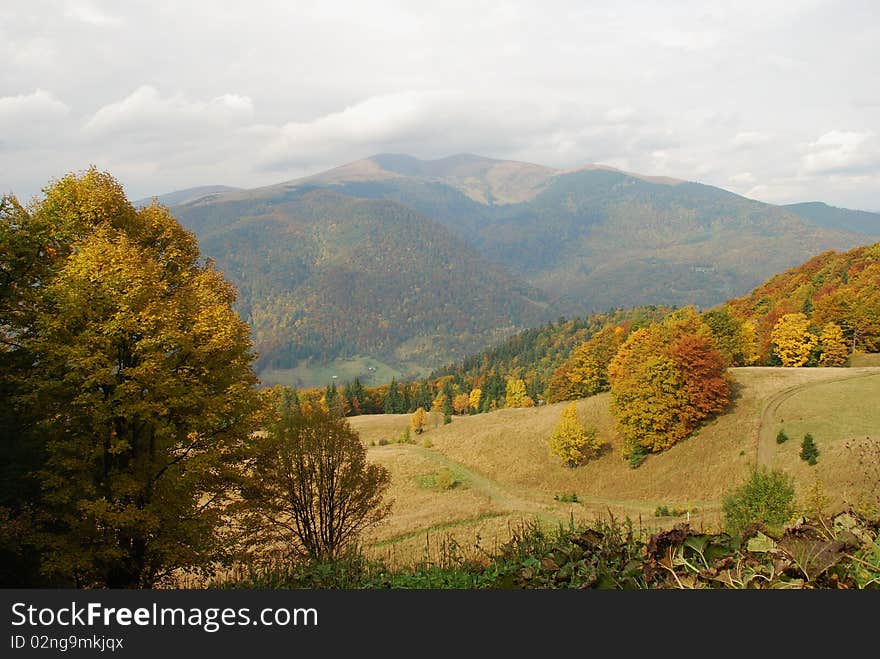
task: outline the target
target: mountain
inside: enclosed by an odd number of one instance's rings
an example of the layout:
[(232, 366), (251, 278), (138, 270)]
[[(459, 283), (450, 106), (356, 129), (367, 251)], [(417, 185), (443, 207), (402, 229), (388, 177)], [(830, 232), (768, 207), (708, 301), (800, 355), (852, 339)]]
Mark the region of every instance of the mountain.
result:
[(301, 188), (328, 187), (353, 197), (393, 199), (449, 227), (492, 261), (501, 264), (554, 297), (561, 309), (577, 313), (648, 304), (711, 305), (745, 292), (781, 268), (797, 264), (822, 249), (845, 249), (866, 241), (861, 234), (820, 227), (780, 207), (754, 201), (714, 187), (662, 177), (649, 177), (594, 165), (575, 170), (560, 170), (463, 154), (430, 162), (395, 154), (382, 154), (307, 178), (263, 189), (261, 194), (270, 196)]
[(169, 207), (200, 200), (206, 200), (218, 195), (234, 192), (240, 190), (240, 188), (220, 185), (208, 185), (204, 186), (195, 187), (138, 200), (132, 203), (136, 207), (143, 207), (149, 205), (155, 198), (159, 203)]
[(803, 202), (805, 203), (788, 204), (783, 207), (819, 226), (828, 228), (839, 229), (875, 236), (880, 236), (880, 213), (848, 209), (830, 206), (822, 202)]
[[(258, 204), (237, 195), (227, 201), (202, 199), (173, 209), (180, 221), (198, 234), (202, 252), (215, 258), (219, 268), (237, 285), (240, 295), (239, 310), (252, 326), (260, 369), (293, 369), (302, 361), (330, 362), (334, 359), (368, 355), (392, 364), (421, 367), (446, 361), (449, 355), (464, 355), (530, 324), (545, 320), (548, 308), (547, 295), (492, 264), (445, 227), (394, 201), (357, 199), (328, 190), (296, 190)], [(301, 380), (300, 385), (317, 384)]]
[[(556, 317), (653, 304), (711, 306), (743, 294), (774, 273), (826, 249), (848, 249), (867, 241), (864, 234), (819, 226), (787, 210), (698, 183), (640, 175), (594, 164), (570, 171), (464, 154), (428, 161), (401, 154), (381, 154), (305, 178), (250, 190), (190, 194), (188, 201), (171, 205), (173, 213), (198, 236), (203, 249), (240, 286), (242, 311), (252, 324), (261, 368), (292, 368), (305, 362), (320, 365), (339, 358), (371, 356), (403, 373), (415, 370), (423, 373), (512, 332)], [(298, 384), (324, 384), (331, 375), (321, 369), (301, 378)]]

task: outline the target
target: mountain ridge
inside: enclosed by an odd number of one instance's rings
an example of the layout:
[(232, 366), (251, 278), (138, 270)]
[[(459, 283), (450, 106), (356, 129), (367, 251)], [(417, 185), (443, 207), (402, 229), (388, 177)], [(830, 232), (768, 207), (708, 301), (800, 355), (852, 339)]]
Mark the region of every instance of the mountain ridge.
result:
[[(381, 154), (307, 177), (270, 186), (198, 197), (171, 209), (240, 288), (242, 311), (257, 307), (282, 320), (249, 317), (263, 362), (291, 367), (294, 358), (318, 363), (349, 355), (353, 350), (397, 364), (419, 362), (422, 372), (436, 368), (483, 342), (556, 317), (653, 304), (706, 308), (745, 293), (771, 275), (827, 249), (847, 249), (870, 241), (866, 234), (821, 227), (785, 209), (701, 183), (632, 175), (600, 165), (568, 170), (462, 154), (429, 162), (399, 154)], [(421, 310), (417, 295), (392, 297), (390, 275), (374, 270), (380, 262), (403, 278), (417, 276), (427, 291), (452, 286), (456, 291), (441, 294), (433, 320)], [(351, 257), (330, 275), (309, 260), (322, 251), (333, 251), (335, 240), (359, 243), (372, 260)], [(306, 296), (312, 308), (332, 307), (335, 312), (321, 317), (324, 327), (303, 319), (292, 290)], [(306, 232), (296, 209), (315, 192), (324, 192), (320, 218), (312, 217)], [(435, 252), (453, 259), (452, 240), (468, 265), (456, 260), (466, 280), (449, 278)], [(402, 216), (420, 231), (407, 231), (422, 261), (414, 261), (396, 235)], [(384, 210), (367, 221), (372, 236), (352, 230), (366, 207)], [(266, 343), (259, 323), (282, 327), (298, 322), (298, 331), (272, 330), (277, 339)], [(400, 330), (376, 339), (375, 327), (392, 317)], [(349, 321), (354, 313), (366, 313), (372, 320), (360, 331)], [(454, 324), (437, 323), (451, 297)], [(352, 292), (370, 296), (381, 290), (372, 307), (364, 307)], [(335, 291), (332, 303), (322, 304), (321, 286)], [(376, 309), (384, 304), (392, 305), (385, 319)], [(339, 336), (339, 327), (348, 327), (347, 345)], [(335, 234), (328, 225), (346, 228)]]

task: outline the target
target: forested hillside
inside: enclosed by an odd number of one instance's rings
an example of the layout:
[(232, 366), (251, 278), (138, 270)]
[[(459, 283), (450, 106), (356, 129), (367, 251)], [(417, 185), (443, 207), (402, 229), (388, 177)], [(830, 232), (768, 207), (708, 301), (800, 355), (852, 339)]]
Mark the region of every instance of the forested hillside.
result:
[(252, 326), (260, 367), (290, 368), (302, 360), (328, 360), (360, 354), (378, 355), (397, 362), (435, 363), (456, 355), (463, 355), (548, 316), (546, 296), (487, 261), (444, 227), (393, 201), (355, 199), (333, 191), (296, 191), (271, 204), (247, 207), (235, 201), (223, 204), (183, 206), (176, 210), (183, 222), (200, 233), (202, 245), (240, 289), (240, 312)]
[(803, 314), (807, 329), (811, 327), (817, 334), (829, 323), (837, 324), (848, 347), (873, 352), (880, 351), (880, 242), (841, 253), (830, 251), (821, 254), (801, 265), (776, 275), (744, 297), (730, 300), (725, 306), (736, 316), (751, 321), (756, 328), (761, 359), (772, 359), (773, 330), (782, 318), (791, 314)]

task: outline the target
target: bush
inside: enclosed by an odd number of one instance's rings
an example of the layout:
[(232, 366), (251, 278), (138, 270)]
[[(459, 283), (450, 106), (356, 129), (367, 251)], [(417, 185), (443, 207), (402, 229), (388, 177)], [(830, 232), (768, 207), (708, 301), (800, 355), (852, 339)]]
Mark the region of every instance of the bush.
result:
[(422, 447), (427, 448), (431, 448), (433, 447), (433, 443), (430, 438), (425, 438), (421, 443)]
[(579, 503), (579, 499), (576, 493), (569, 494), (554, 495), (554, 500), (567, 503)]
[(457, 486), (459, 482), (452, 471), (448, 468), (444, 468), (435, 475), (435, 483), (437, 487), (442, 490), (450, 490)]
[(381, 446), (385, 446), (389, 444), (389, 442), (387, 439), (383, 438), (378, 441), (378, 445)]
[[(671, 508), (666, 505), (661, 505), (656, 508), (654, 514), (655, 517), (680, 517), (687, 514), (689, 510), (673, 507)], [(697, 509), (691, 509), (691, 512), (695, 512)]]
[(807, 433), (804, 437), (802, 442), (800, 455), (801, 459), (807, 462), (812, 466), (816, 464), (819, 455), (819, 451), (811, 434)]
[(777, 470), (755, 470), (745, 483), (723, 498), (724, 528), (733, 535), (740, 535), (753, 523), (775, 528), (782, 525), (793, 515), (794, 487), (791, 477), (785, 473)]
[(789, 438), (782, 428), (780, 429), (776, 437), (776, 443), (778, 444), (782, 444), (789, 440)]

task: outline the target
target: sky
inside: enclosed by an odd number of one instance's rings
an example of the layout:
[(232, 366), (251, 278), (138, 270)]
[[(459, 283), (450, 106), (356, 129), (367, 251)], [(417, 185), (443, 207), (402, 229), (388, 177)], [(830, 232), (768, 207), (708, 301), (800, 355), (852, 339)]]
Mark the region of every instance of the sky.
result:
[(117, 177), (131, 200), (209, 183), (251, 188), (286, 181), (382, 152), (406, 153), (425, 159), (467, 152), (567, 169), (598, 163), (640, 173), (704, 182), (773, 204), (817, 200), (844, 207), (880, 210), (880, 4), (874, 0), (602, 2), (501, 2), (476, 0), (435, 2), (225, 1), (3, 0), (0, 24), (0, 189), (27, 201), (52, 180), (93, 164)]

